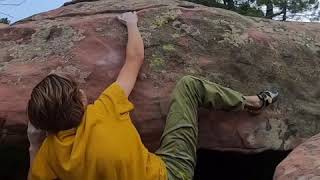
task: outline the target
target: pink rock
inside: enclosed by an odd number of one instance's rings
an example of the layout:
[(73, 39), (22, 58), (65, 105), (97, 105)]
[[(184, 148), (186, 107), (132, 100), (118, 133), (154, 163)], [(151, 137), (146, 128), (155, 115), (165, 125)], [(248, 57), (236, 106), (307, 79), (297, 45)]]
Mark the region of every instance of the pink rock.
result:
[(79, 81), (92, 101), (110, 84), (114, 81), (124, 60), (127, 34), (125, 28), (115, 18), (119, 13), (136, 10), (140, 18), (139, 25), (146, 47), (145, 63), (131, 98), (136, 107), (132, 114), (132, 118), (146, 146), (153, 151), (159, 146), (159, 141), (164, 125), (171, 91), (178, 79), (184, 75), (190, 74), (203, 77), (247, 94), (254, 94), (264, 89), (273, 88), (278, 89), (281, 95), (280, 102), (258, 116), (252, 116), (244, 112), (220, 112), (201, 110), (199, 117), (200, 124), (199, 147), (218, 150), (232, 150), (251, 153), (264, 151), (268, 149), (279, 150), (287, 150), (296, 147), (303, 139), (319, 132), (319, 98), (320, 46), (320, 25), (311, 23), (285, 23), (256, 18), (246, 17), (225, 10), (206, 7), (176, 0), (134, 0), (127, 1), (102, 0), (89, 2), (76, 1), (55, 10), (33, 16), (5, 28), (0, 28), (0, 116), (2, 140), (7, 144), (24, 147), (28, 146), (25, 134), (27, 118), (25, 111), (31, 88), (51, 71), (61, 71), (70, 73)]
[(320, 161), (319, 157), (320, 149), (320, 134), (314, 136), (305, 142), (300, 145), (291, 152), (288, 157), (281, 162), (277, 167), (274, 177), (275, 180), (320, 180)]

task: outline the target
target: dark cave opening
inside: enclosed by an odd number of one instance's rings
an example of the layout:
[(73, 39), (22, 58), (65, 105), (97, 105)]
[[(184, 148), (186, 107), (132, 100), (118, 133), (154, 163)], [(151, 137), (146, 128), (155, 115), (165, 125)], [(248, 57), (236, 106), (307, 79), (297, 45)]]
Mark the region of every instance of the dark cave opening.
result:
[(26, 180), (27, 178), (29, 166), (29, 155), (28, 146), (18, 147), (14, 145), (2, 145), (0, 143), (0, 179), (3, 180)]
[[(221, 180), (272, 180), (273, 175), (276, 167), (291, 151), (266, 151), (255, 154), (245, 154), (237, 152), (225, 152), (200, 149), (198, 152), (198, 160), (194, 180), (210, 180), (214, 179)], [(0, 149), (0, 179), (13, 180), (17, 180), (26, 179), (29, 163), (29, 159), (28, 148), (24, 149), (7, 146), (2, 146)]]
[(286, 158), (290, 151), (274, 151), (270, 150), (259, 153), (253, 154), (246, 154), (238, 152), (221, 151), (217, 151), (200, 149), (198, 152), (197, 166), (196, 168), (194, 180), (210, 180), (214, 179), (221, 180), (272, 180), (276, 166), (285, 158)]

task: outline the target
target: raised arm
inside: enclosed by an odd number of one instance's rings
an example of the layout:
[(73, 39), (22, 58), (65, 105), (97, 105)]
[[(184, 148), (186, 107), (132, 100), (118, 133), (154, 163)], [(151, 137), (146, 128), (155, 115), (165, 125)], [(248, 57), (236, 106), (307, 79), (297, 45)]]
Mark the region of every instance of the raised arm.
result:
[(141, 66), (142, 66), (144, 59), (144, 46), (142, 38), (137, 25), (138, 19), (138, 18), (135, 12), (127, 12), (129, 13), (125, 13), (118, 17), (119, 20), (127, 26), (128, 34), (128, 40), (126, 53), (126, 57), (124, 65), (121, 70), (116, 81), (124, 90), (127, 95), (128, 96), (129, 96), (134, 86)]

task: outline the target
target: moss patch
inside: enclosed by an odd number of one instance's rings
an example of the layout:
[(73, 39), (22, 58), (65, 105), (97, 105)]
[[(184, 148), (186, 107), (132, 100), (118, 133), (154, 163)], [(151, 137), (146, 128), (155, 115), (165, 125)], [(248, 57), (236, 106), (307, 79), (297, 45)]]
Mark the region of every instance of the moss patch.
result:
[(156, 55), (154, 55), (151, 60), (150, 63), (150, 65), (151, 69), (157, 72), (159, 72), (165, 68), (165, 60), (162, 58)]
[(175, 38), (179, 38), (181, 35), (177, 33), (175, 33), (171, 35), (173, 36), (171, 37)]
[(166, 12), (165, 12), (161, 14), (162, 15), (156, 17), (154, 22), (153, 23), (152, 28), (154, 29), (159, 28), (166, 24), (168, 24), (168, 23), (173, 21), (176, 20), (179, 15), (183, 13), (179, 10), (171, 10)]
[(23, 61), (45, 59), (43, 58), (53, 54), (58, 55), (62, 55), (71, 49), (75, 41), (80, 41), (85, 37), (81, 34), (84, 32), (79, 32), (75, 31), (72, 27), (64, 25), (55, 25), (47, 28), (42, 28), (32, 35), (31, 43), (27, 44), (23, 44), (15, 47), (10, 51), (14, 53), (9, 54), (17, 61)]
[(162, 46), (163, 50), (168, 51), (175, 51), (175, 49), (174, 45), (170, 44), (166, 44)]

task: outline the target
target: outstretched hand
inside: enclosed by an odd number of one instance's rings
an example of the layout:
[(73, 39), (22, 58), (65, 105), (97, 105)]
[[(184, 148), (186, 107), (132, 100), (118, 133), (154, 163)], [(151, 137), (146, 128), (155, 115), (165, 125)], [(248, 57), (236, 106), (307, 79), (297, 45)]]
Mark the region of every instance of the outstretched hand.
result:
[(138, 17), (135, 11), (133, 12), (128, 12), (121, 14), (123, 15), (117, 16), (117, 17), (119, 21), (128, 26), (131, 25), (137, 25), (138, 19)]
[(144, 57), (144, 46), (142, 38), (137, 25), (138, 21), (138, 17), (136, 13), (137, 12), (129, 12), (125, 13), (121, 14), (123, 15), (118, 16), (118, 20), (127, 26), (128, 36), (128, 40), (126, 54), (126, 59), (124, 64), (118, 76), (116, 81), (122, 88), (125, 92), (127, 96), (129, 96), (136, 82), (139, 71), (143, 63)]

